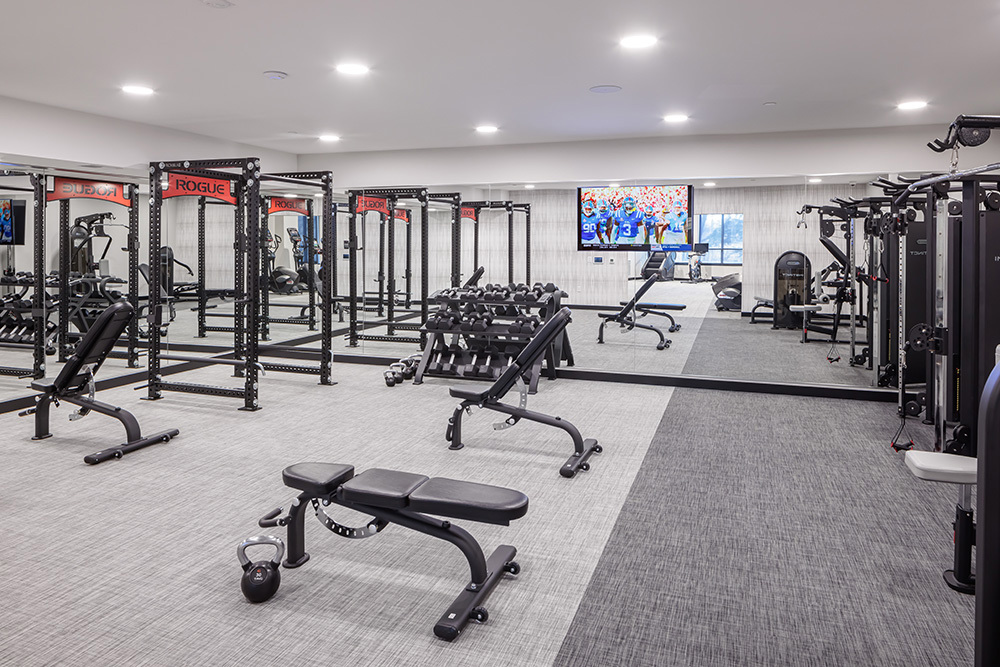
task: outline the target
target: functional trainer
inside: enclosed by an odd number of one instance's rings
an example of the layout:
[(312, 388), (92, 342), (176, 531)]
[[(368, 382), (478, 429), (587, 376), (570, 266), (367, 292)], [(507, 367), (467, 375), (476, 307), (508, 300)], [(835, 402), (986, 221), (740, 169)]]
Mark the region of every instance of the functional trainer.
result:
[(604, 329), (607, 323), (617, 323), (626, 330), (637, 328), (653, 331), (659, 336), (660, 342), (656, 345), (656, 349), (662, 350), (668, 347), (672, 341), (665, 338), (661, 330), (654, 326), (636, 322), (637, 318), (653, 315), (661, 316), (667, 318), (670, 323), (668, 332), (674, 332), (682, 328), (666, 310), (680, 311), (685, 309), (687, 305), (658, 303), (639, 303), (642, 297), (660, 278), (660, 273), (653, 273), (645, 281), (629, 302), (621, 302), (622, 309), (616, 313), (597, 313), (602, 320), (599, 329), (598, 343), (604, 344)]
[[(356, 475), (354, 466), (328, 463), (300, 463), (285, 468), (282, 473), (284, 484), (301, 492), (293, 502), (286, 516), (279, 518), (283, 508), (273, 510), (258, 521), (260, 527), (287, 526), (288, 556), (283, 562), (284, 568), (296, 568), (306, 563), (310, 556), (305, 552), (304, 525), (307, 503), (311, 503), (317, 517), (324, 526), (341, 537), (359, 539), (373, 536), (392, 523), (450, 542), (459, 548), (468, 560), (472, 579), (434, 626), (435, 635), (450, 642), (459, 635), (469, 620), (485, 623), (489, 614), (482, 605), (505, 573), (518, 574), (521, 566), (513, 560), (517, 550), (511, 545), (500, 545), (488, 559), (477, 541), (466, 531), (448, 521), (431, 517), (426, 514), (506, 526), (527, 513), (528, 499), (523, 493), (511, 489), (445, 478), (429, 478), (424, 475), (374, 468)], [(244, 571), (240, 587), (250, 602), (262, 602), (274, 595), (280, 582), (280, 569), (285, 548), (281, 539), (273, 536), (250, 537), (238, 545), (237, 554)], [(370, 515), (372, 519), (360, 528), (350, 528), (335, 521), (324, 510), (332, 503)], [(270, 543), (276, 547), (276, 555), (269, 561), (251, 562), (245, 553), (248, 546)]]
[[(595, 453), (600, 453), (602, 448), (595, 439), (584, 440), (576, 427), (564, 419), (530, 411), (525, 408), (527, 401), (527, 390), (522, 377), (558, 338), (571, 320), (571, 311), (565, 307), (559, 311), (542, 327), (490, 388), (480, 392), (453, 387), (449, 390), (451, 397), (463, 399), (449, 420), (445, 439), (451, 442), (450, 449), (457, 450), (464, 447), (462, 440), (462, 416), (465, 411), (471, 412), (472, 405), (510, 415), (505, 421), (494, 425), (495, 430), (501, 430), (514, 426), (521, 418), (563, 429), (572, 437), (575, 451), (559, 471), (563, 477), (573, 477), (578, 470), (590, 470), (589, 458)], [(518, 407), (499, 402), (516, 384), (520, 384), (520, 401)]]
[(69, 417), (71, 421), (81, 418), (93, 411), (118, 419), (126, 429), (127, 443), (101, 451), (84, 457), (86, 463), (95, 464), (114, 458), (120, 458), (125, 454), (159, 442), (165, 442), (179, 434), (178, 429), (171, 429), (144, 438), (137, 420), (131, 413), (115, 406), (95, 400), (95, 375), (133, 318), (134, 310), (130, 303), (122, 301), (113, 304), (102, 313), (83, 337), (55, 380), (51, 382), (40, 380), (31, 383), (31, 388), (41, 392), (36, 398), (35, 407), (20, 413), (19, 416), (35, 414), (35, 441), (52, 436), (49, 429), (49, 413), (51, 402), (58, 406), (60, 399), (81, 407)]

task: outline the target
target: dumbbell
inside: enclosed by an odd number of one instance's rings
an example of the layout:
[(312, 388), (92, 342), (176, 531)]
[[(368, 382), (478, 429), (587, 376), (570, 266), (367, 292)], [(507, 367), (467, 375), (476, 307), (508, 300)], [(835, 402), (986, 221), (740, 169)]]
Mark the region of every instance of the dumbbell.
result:
[(474, 325), (480, 316), (478, 313), (473, 312), (473, 313), (466, 315), (461, 321), (459, 327), (461, 331), (472, 331)]
[(521, 315), (516, 321), (519, 330), (515, 333), (528, 334), (532, 334), (538, 327), (540, 323), (538, 316), (534, 315)]
[(446, 330), (454, 328), (461, 320), (460, 314), (456, 311), (443, 309), (436, 313), (433, 319), (433, 328), (431, 325), (432, 319), (428, 320), (428, 328), (432, 328), (440, 330)]
[(496, 346), (490, 346), (485, 349), (486, 359), (478, 368), (475, 374), (480, 377), (492, 377), (493, 373), (493, 367), (492, 365), (494, 358), (499, 356), (500, 352)]
[(516, 302), (521, 302), (525, 301), (525, 296), (530, 289), (527, 285), (519, 284), (512, 291), (512, 299)]
[(492, 323), (493, 323), (494, 319), (492, 314), (487, 312), (478, 315), (478, 316), (472, 323), (472, 331), (481, 332), (485, 332)]
[(439, 349), (434, 351), (427, 367), (427, 371), (431, 373), (436, 373), (440, 372), (443, 359), (446, 349)]
[(440, 369), (440, 373), (451, 374), (456, 372), (456, 365), (455, 361), (458, 356), (462, 354), (463, 349), (458, 344), (449, 346), (445, 354), (450, 354), (449, 361), (441, 364)]
[(541, 283), (535, 283), (535, 285), (526, 292), (524, 296), (524, 302), (534, 302), (538, 300), (545, 293), (544, 288)]

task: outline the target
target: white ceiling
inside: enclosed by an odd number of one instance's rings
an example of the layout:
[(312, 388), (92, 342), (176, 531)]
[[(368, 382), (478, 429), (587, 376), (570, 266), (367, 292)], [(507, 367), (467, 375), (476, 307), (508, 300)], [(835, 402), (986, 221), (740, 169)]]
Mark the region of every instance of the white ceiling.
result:
[[(835, 2), (708, 0), (669, 3), (639, 0), (613, 2), (430, 0), (234, 0), (230, 9), (212, 9), (199, 0), (37, 0), (3, 5), (2, 96), (171, 128), (297, 154), (526, 143), (687, 134), (728, 134), (946, 123), (959, 113), (1000, 113), (1000, 0), (966, 0), (953, 6), (927, 0), (842, 0)], [(649, 31), (661, 41), (649, 51), (625, 51), (616, 43), (622, 35)], [(351, 78), (335, 73), (334, 64), (348, 59), (368, 63), (373, 69), (367, 77)], [(130, 97), (118, 90), (125, 83), (143, 83), (158, 90), (151, 98)], [(894, 109), (897, 102), (914, 97), (929, 100), (929, 108), (908, 114)], [(692, 119), (682, 126), (666, 126), (662, 114), (686, 112)], [(600, 96), (587, 90), (598, 83), (622, 85), (621, 93)], [(472, 128), (487, 121), (502, 128), (495, 136), (477, 135)], [(274, 68), (290, 73), (285, 81), (266, 80), (261, 73)], [(320, 143), (315, 137), (325, 131), (343, 136), (339, 144)]]

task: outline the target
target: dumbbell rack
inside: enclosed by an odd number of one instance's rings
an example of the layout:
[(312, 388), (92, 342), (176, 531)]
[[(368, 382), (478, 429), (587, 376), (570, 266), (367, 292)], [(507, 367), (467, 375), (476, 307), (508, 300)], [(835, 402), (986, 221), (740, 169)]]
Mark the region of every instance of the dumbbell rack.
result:
[[(494, 322), (482, 331), (461, 330), (458, 324), (449, 329), (435, 329), (422, 326), (420, 331), (429, 335), (414, 377), (414, 384), (422, 383), (424, 376), (494, 381), (502, 374), (506, 367), (506, 354), (494, 355), (490, 363), (491, 374), (485, 375), (472, 374), (472, 361), (477, 348), (517, 346), (520, 353), (534, 335), (560, 308), (561, 291), (545, 293), (535, 302), (517, 301), (512, 299), (489, 301), (473, 295), (469, 289), (451, 289), (436, 292), (430, 296), (430, 301), (457, 311), (465, 304), (482, 305), (494, 314), (497, 306), (515, 306), (517, 314), (494, 315)], [(564, 331), (562, 337), (543, 354), (550, 379), (555, 379), (555, 369), (563, 359), (573, 366), (572, 352), (567, 335)], [(540, 314), (543, 307), (546, 313), (533, 333), (509, 333), (508, 326), (520, 315)], [(450, 359), (452, 345), (461, 348), (451, 365), (454, 370), (446, 372), (435, 371), (430, 363), (440, 354)], [(535, 394), (542, 371), (542, 356), (526, 374), (529, 393)], [(484, 362), (477, 360), (477, 367)], [(486, 356), (479, 351), (480, 358)]]

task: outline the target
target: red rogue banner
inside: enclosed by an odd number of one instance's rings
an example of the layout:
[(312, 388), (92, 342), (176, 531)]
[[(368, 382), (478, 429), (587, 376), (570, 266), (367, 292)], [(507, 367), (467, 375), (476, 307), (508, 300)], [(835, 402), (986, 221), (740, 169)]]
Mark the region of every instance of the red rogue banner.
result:
[(406, 222), (410, 222), (410, 211), (406, 209), (395, 209), (394, 214), (394, 218), (398, 220), (402, 220)]
[(387, 200), (383, 198), (363, 196), (356, 197), (356, 213), (364, 213), (370, 211), (376, 211), (385, 215), (389, 215)]
[(278, 213), (283, 212), (294, 213), (302, 215), (308, 215), (307, 203), (304, 199), (277, 197), (271, 197), (268, 210), (268, 214)]
[(164, 199), (180, 196), (203, 196), (236, 205), (236, 199), (232, 191), (230, 181), (183, 174), (168, 173), (168, 187), (161, 193)]
[(127, 207), (131, 204), (125, 192), (125, 186), (120, 183), (114, 183), (54, 177), (54, 191), (47, 193), (47, 201), (52, 201), (77, 198), (87, 198), (104, 200)]
[(477, 209), (473, 207), (461, 207), (461, 218), (469, 219), (477, 222)]

